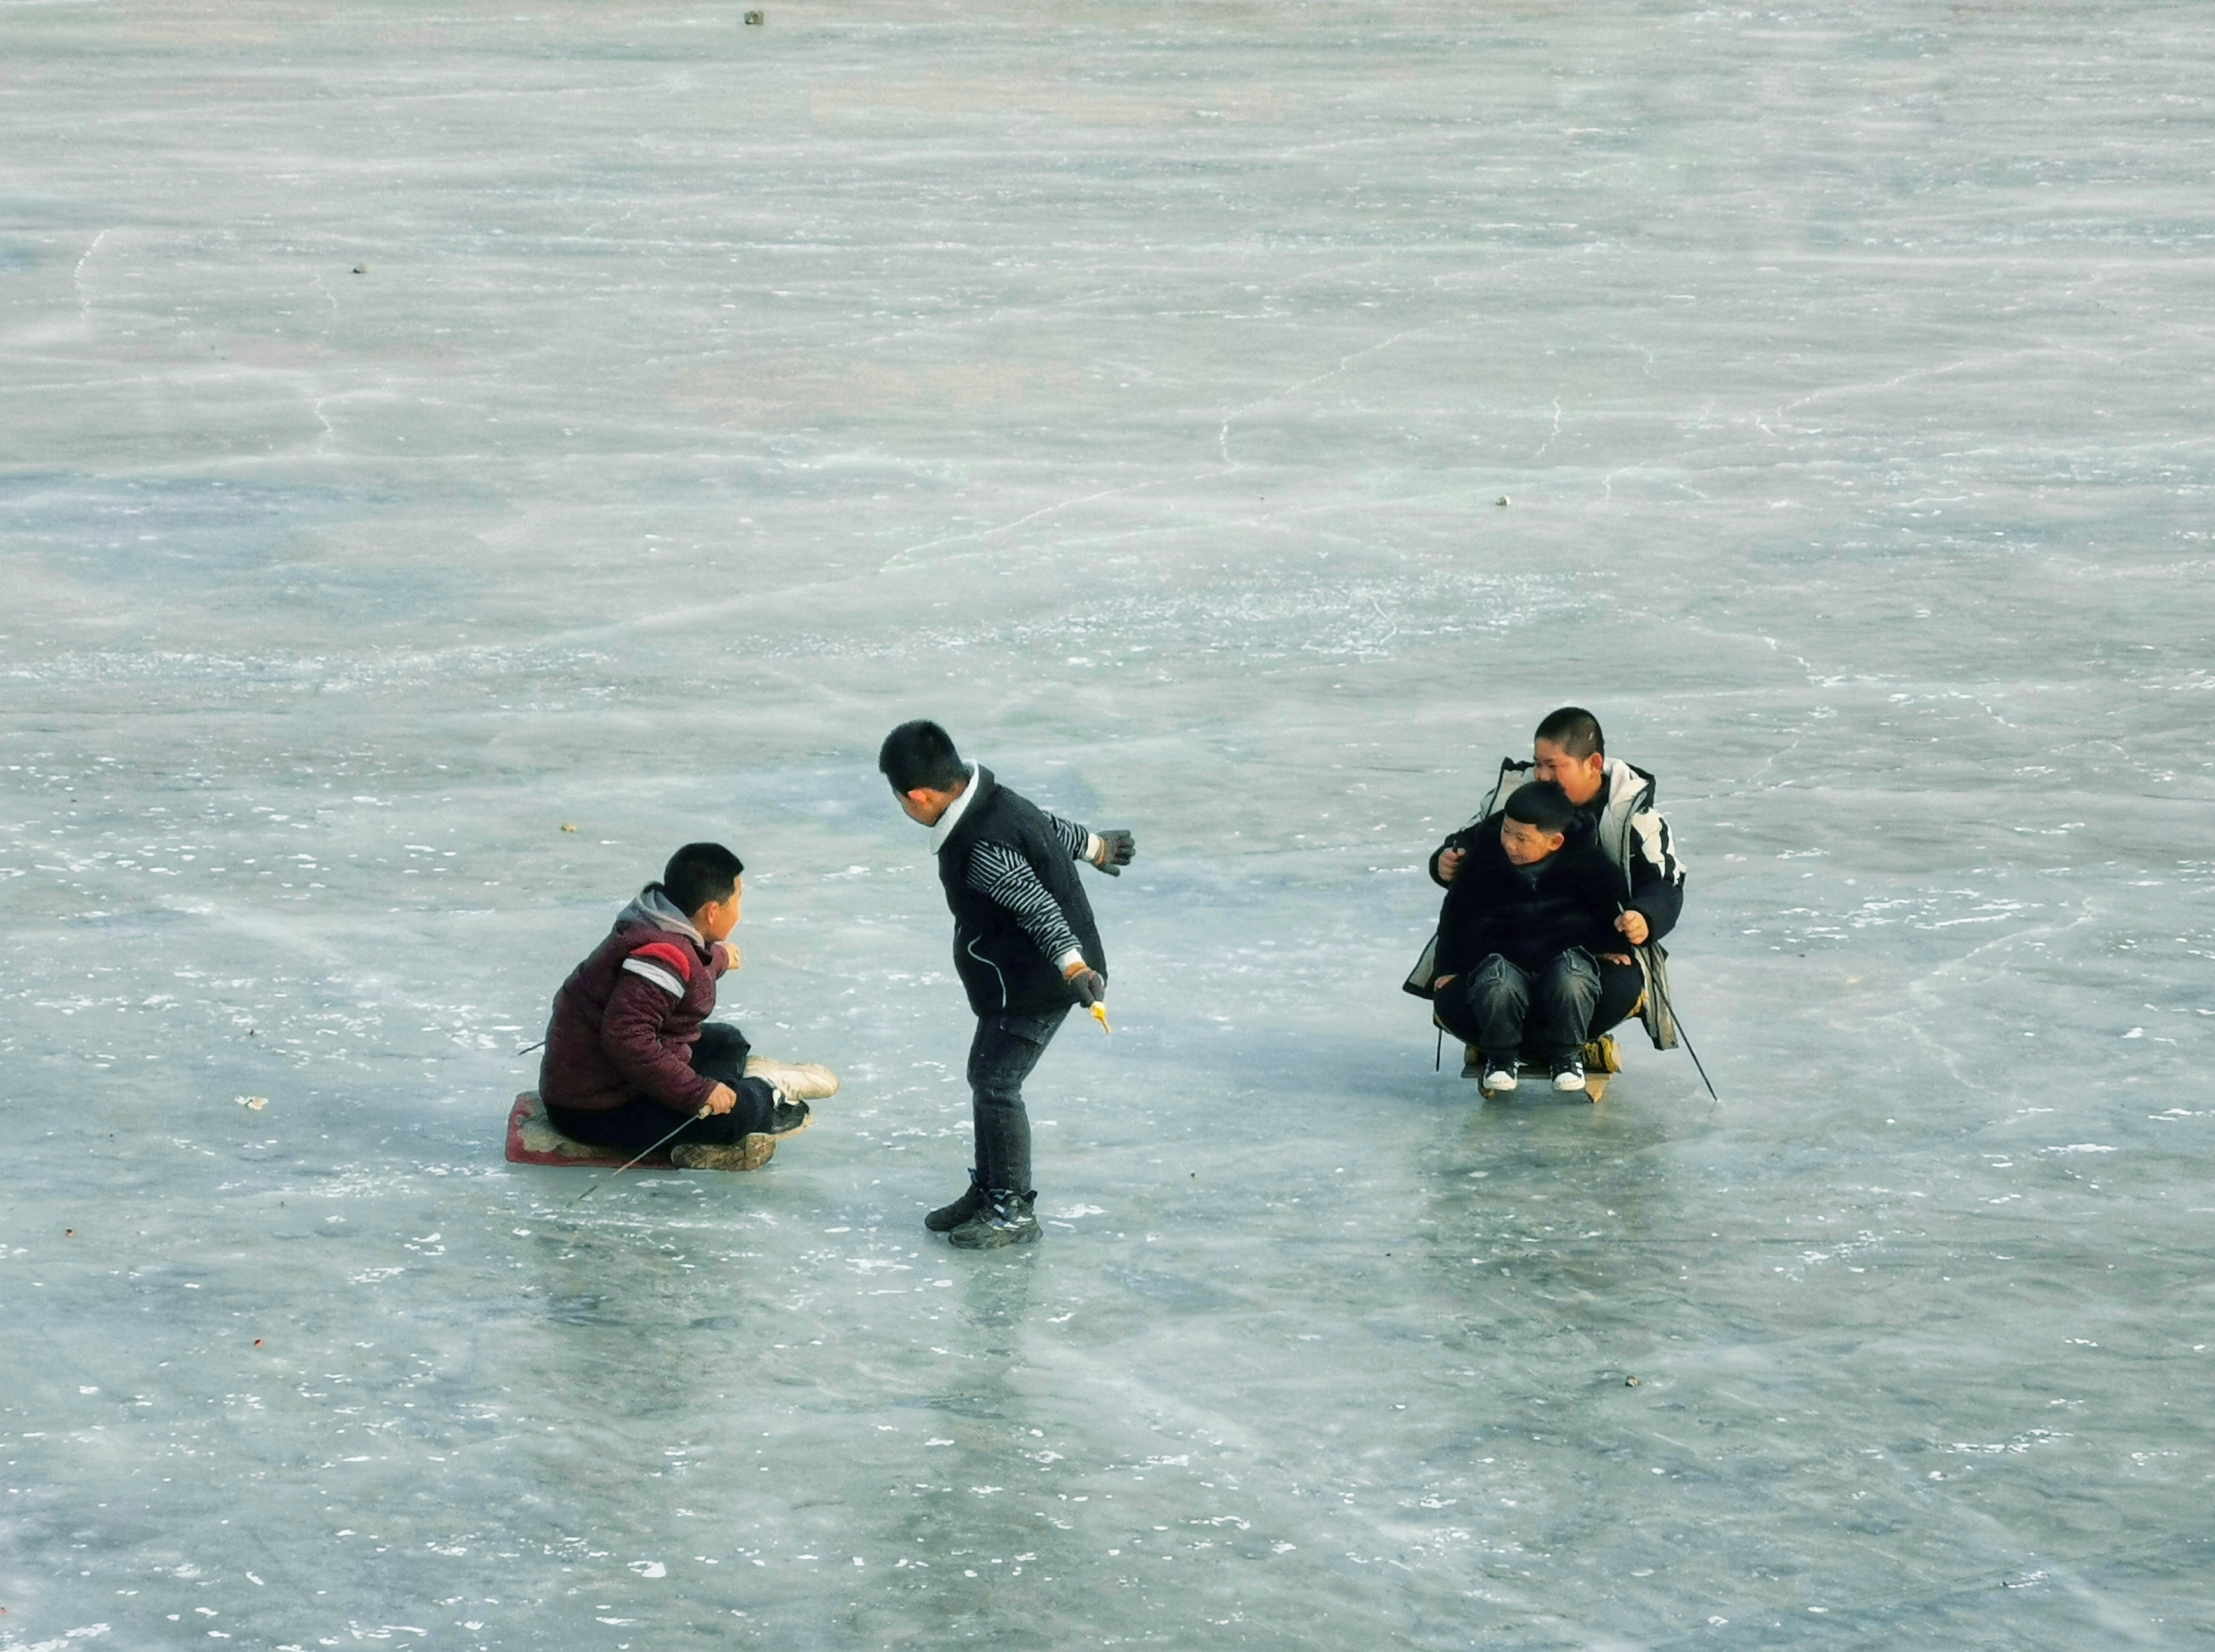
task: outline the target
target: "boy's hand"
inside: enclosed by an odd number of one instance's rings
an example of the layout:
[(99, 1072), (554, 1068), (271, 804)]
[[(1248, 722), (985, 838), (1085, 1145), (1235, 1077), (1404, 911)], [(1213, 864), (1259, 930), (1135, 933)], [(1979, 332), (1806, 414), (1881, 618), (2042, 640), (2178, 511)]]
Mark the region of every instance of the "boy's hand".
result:
[(727, 1114), (734, 1108), (737, 1099), (734, 1090), (726, 1084), (716, 1083), (705, 1105), (709, 1114), (718, 1115)]
[(1121, 869), (1132, 863), (1135, 853), (1135, 838), (1128, 830), (1104, 829), (1095, 833), (1100, 846), (1092, 863), (1108, 875), (1120, 876)]
[(1103, 1002), (1107, 989), (1106, 978), (1080, 960), (1071, 965), (1065, 973), (1065, 980), (1077, 997), (1079, 1003), (1087, 1009)]
[(1456, 847), (1440, 851), (1437, 860), (1438, 876), (1445, 882), (1450, 884), (1453, 881), (1460, 867), (1466, 857), (1466, 851)]
[(742, 957), (737, 945), (727, 941), (715, 943), (716, 949), (721, 954), (725, 972), (735, 972), (742, 968)]
[(1438, 992), (1443, 991), (1457, 979), (1457, 975), (1451, 974), (1436, 978), (1432, 984), (1432, 989), (1434, 995)]
[(1614, 927), (1635, 945), (1644, 945), (1650, 932), (1648, 922), (1643, 914), (1634, 909), (1624, 911), (1615, 921)]
[(1635, 961), (1629, 955), (1622, 954), (1604, 953), (1598, 955), (1599, 961), (1619, 966), (1629, 966)]

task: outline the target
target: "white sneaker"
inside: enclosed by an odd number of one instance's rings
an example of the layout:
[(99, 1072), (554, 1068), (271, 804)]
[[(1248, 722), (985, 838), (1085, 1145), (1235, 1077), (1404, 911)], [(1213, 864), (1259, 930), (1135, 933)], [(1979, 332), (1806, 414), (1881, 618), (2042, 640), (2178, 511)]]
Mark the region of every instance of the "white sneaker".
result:
[(1551, 1066), (1553, 1088), (1557, 1091), (1565, 1093), (1580, 1091), (1586, 1090), (1586, 1075), (1580, 1056), (1572, 1056), (1555, 1062)]
[(1480, 1088), (1489, 1093), (1513, 1092), (1518, 1087), (1519, 1082), (1515, 1063), (1498, 1061), (1487, 1058)]
[(789, 1062), (750, 1054), (745, 1067), (745, 1077), (764, 1080), (776, 1090), (780, 1100), (789, 1102), (812, 1102), (837, 1095), (841, 1087), (839, 1079), (829, 1068), (818, 1064)]

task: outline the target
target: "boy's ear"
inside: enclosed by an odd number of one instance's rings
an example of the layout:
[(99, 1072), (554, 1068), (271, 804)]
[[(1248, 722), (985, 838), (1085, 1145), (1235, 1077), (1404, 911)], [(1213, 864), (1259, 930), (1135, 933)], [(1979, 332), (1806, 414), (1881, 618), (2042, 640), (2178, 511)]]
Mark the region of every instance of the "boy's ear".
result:
[(1566, 844), (1566, 834), (1560, 832), (1549, 833), (1549, 852), (1558, 851)]

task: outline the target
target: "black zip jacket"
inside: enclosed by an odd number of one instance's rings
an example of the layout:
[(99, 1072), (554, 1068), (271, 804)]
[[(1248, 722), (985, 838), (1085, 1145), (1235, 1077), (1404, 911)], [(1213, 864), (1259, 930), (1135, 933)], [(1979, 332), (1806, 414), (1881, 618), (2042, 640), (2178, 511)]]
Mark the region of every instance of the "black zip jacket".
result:
[(1504, 814), (1495, 814), (1465, 833), (1469, 852), (1441, 906), (1434, 962), (1438, 976), (1460, 975), (1496, 952), (1524, 969), (1540, 969), (1562, 950), (1580, 947), (1599, 953), (1629, 949), (1612, 924), (1622, 906), (1623, 879), (1599, 851), (1592, 832), (1580, 826), (1563, 846), (1535, 868), (1535, 880), (1509, 861), (1500, 838)]
[(1076, 1004), (1077, 996), (1008, 910), (966, 882), (972, 851), (981, 843), (995, 843), (1012, 849), (1027, 861), (1068, 920), (1089, 965), (1106, 975), (1106, 960), (1095, 922), (1069, 851), (1040, 808), (1020, 795), (997, 784), (988, 769), (979, 764), (970, 783), (980, 789), (938, 852), (940, 880), (955, 921), (954, 963), (973, 1012), (981, 1016), (1003, 1013), (1046, 1016)]
[[(1659, 786), (1652, 775), (1619, 759), (1609, 758), (1603, 789), (1579, 809), (1580, 817), (1598, 832), (1600, 851), (1616, 868), (1627, 906), (1640, 912), (1648, 920), (1650, 941), (1660, 941), (1673, 929), (1682, 912), (1686, 875), (1667, 823), (1655, 807)], [(1432, 854), (1427, 865), (1433, 881), (1448, 887), (1439, 869), (1439, 858), (1447, 850), (1471, 848), (1484, 822), (1476, 822), (1448, 836)], [(1531, 772), (1531, 762), (1505, 762), (1491, 797), (1500, 803)]]

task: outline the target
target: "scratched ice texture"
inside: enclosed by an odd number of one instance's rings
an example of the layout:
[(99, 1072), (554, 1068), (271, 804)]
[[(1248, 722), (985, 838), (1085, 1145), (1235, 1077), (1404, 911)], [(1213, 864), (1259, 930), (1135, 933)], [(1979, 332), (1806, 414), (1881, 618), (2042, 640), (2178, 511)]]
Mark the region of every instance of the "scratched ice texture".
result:
[[(0, 1055), (8, 1139), (0, 1366), (0, 1649), (855, 1647), (2176, 1648), (2215, 1636), (2211, 1464), (2211, 515), (2215, 35), (2195, 5), (909, 3), (479, 6), (0, 3)], [(1479, 1103), (1398, 984), (1435, 911), (1418, 862), (1549, 706), (1592, 704), (1618, 753), (1655, 772), (1691, 872), (1676, 993), (1717, 1088), (1635, 1039), (1605, 1102)], [(725, 1004), (767, 1052), (834, 1064), (846, 1090), (759, 1176), (634, 1174), (575, 1207), (586, 1176), (506, 1165), (500, 1129), (556, 982), (675, 843), (711, 835), (746, 857), (745, 963)], [(873, 772), (881, 730), (921, 713), (1048, 804), (1139, 836), (1132, 875), (1091, 881), (1112, 952), (1115, 1034), (1072, 1023), (1034, 1080), (1045, 1243), (1017, 1255), (957, 1256), (917, 1224), (965, 1178), (964, 1022), (928, 851)]]

